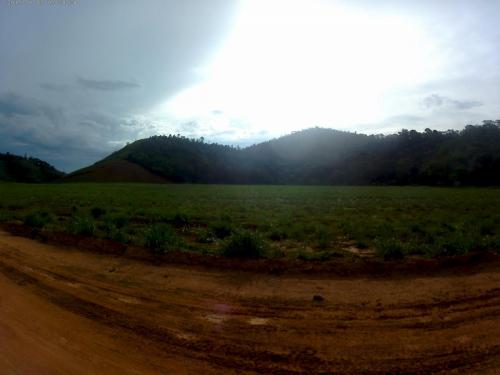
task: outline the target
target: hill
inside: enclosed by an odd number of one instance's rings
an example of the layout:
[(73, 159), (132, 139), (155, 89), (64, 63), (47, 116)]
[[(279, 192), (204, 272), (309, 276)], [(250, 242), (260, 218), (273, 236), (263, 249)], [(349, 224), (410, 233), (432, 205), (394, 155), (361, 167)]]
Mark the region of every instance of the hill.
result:
[(25, 157), (14, 155), (7, 153), (4, 154), (0, 153), (0, 181), (37, 183), (52, 182), (60, 179), (64, 176), (63, 172), (59, 171), (46, 162), (36, 158), (30, 157)]
[(153, 174), (153, 173), (137, 164), (124, 160), (115, 159), (117, 160), (108, 160), (90, 167), (85, 168), (66, 176), (65, 181), (70, 182), (85, 182), (89, 181), (112, 182), (127, 182), (150, 183), (166, 183), (169, 181), (162, 176)]
[(308, 184), (362, 184), (401, 185), (415, 184), (424, 185), (500, 185), (500, 121), (486, 121), (481, 125), (468, 125), (462, 131), (451, 130), (443, 132), (427, 129), (423, 132), (405, 130), (393, 135), (367, 135), (322, 128), (311, 128), (242, 149), (223, 145), (206, 143), (201, 139), (190, 139), (180, 136), (155, 136), (133, 142), (92, 166), (68, 175), (67, 180), (92, 181), (117, 181), (101, 171), (121, 161), (119, 180), (140, 182), (136, 169), (141, 167), (141, 176), (154, 176), (171, 182), (202, 183)]

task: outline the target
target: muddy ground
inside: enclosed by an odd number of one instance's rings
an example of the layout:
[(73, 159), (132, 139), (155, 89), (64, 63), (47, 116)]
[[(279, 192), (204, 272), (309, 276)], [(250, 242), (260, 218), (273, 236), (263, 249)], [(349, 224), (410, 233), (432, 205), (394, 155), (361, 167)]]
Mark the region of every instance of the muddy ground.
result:
[(465, 373), (492, 374), (500, 372), (500, 260), (494, 256), (467, 266), (446, 267), (428, 274), (421, 272), (400, 272), (396, 275), (350, 272), (260, 272), (222, 268), (164, 262), (157, 264), (121, 255), (85, 251), (74, 247), (49, 244), (0, 231), (0, 373), (5, 374), (180, 374), (262, 373), (285, 374), (303, 373), (374, 374), (397, 373), (425, 374), (430, 373)]

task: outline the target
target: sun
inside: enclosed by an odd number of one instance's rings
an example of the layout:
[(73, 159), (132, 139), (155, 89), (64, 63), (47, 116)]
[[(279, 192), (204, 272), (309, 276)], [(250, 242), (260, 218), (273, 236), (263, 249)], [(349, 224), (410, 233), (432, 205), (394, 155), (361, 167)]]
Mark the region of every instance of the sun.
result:
[(202, 81), (171, 98), (162, 108), (170, 114), (182, 118), (208, 118), (214, 110), (224, 114), (224, 118), (242, 120), (256, 131), (266, 130), (269, 134), (277, 134), (315, 125), (326, 125), (344, 128), (357, 123), (380, 121), (386, 114), (385, 95), (390, 91), (417, 84), (429, 78), (438, 65), (433, 54), (433, 46), (415, 20), (401, 15), (381, 14), (355, 8), (346, 3), (328, 1), (271, 1), (249, 0), (242, 3), (232, 31), (214, 59), (200, 69)]

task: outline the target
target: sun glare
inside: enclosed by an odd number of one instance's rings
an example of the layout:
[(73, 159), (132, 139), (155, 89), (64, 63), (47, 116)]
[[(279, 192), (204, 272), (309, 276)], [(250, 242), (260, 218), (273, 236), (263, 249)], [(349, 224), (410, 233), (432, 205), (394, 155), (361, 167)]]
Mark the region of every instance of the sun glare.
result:
[(202, 81), (169, 100), (160, 110), (178, 118), (209, 118), (214, 111), (224, 114), (217, 119), (238, 119), (246, 122), (256, 131), (266, 130), (271, 134), (278, 134), (309, 126), (322, 125), (347, 128), (352, 124), (381, 120), (384, 116), (384, 95), (392, 90), (416, 84), (428, 78), (438, 64), (432, 56), (432, 45), (414, 20), (398, 15), (382, 15), (357, 9), (341, 3), (316, 1), (260, 1), (252, 0), (242, 3), (234, 28), (216, 57), (206, 66), (201, 68)]

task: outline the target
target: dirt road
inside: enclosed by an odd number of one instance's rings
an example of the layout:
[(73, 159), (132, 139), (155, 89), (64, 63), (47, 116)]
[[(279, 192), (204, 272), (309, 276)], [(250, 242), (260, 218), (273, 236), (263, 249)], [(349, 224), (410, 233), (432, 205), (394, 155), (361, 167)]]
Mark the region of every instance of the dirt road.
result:
[(157, 266), (116, 256), (104, 255), (57, 247), (0, 232), (0, 373), (5, 374), (138, 374), (303, 373), (421, 373), (438, 372), (492, 374), (500, 372), (500, 263), (459, 275), (447, 272), (445, 276), (384, 278), (270, 275), (179, 266)]

